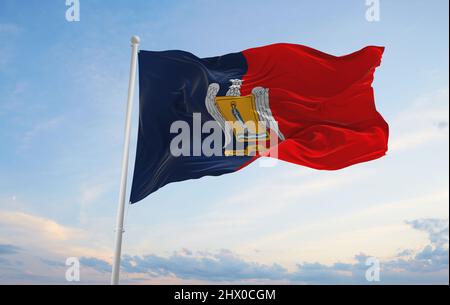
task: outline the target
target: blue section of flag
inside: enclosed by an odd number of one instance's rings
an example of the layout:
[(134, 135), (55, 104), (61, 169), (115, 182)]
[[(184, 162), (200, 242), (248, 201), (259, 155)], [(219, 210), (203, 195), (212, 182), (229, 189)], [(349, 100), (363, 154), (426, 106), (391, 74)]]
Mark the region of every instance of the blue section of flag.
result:
[[(134, 204), (168, 183), (199, 178), (205, 176), (215, 176), (236, 171), (252, 157), (203, 156), (187, 156), (173, 157), (170, 151), (170, 144), (176, 134), (170, 134), (170, 127), (173, 122), (180, 120), (187, 122), (193, 131), (193, 113), (200, 113), (203, 122), (213, 119), (208, 112), (205, 105), (205, 98), (209, 84), (217, 83), (221, 86), (217, 96), (224, 96), (230, 85), (230, 79), (241, 79), (247, 71), (247, 64), (244, 56), (240, 52), (217, 57), (201, 59), (187, 52), (179, 51), (168, 51), (160, 52), (140, 51), (139, 56), (140, 117), (137, 150), (130, 202)], [(204, 133), (202, 140), (208, 136)], [(190, 144), (192, 152), (193, 140)]]

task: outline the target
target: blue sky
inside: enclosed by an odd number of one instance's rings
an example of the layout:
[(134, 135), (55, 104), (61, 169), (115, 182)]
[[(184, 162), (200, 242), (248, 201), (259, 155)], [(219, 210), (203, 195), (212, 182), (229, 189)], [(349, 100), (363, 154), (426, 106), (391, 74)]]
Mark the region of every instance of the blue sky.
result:
[[(389, 123), (391, 131), (390, 150), (385, 158), (336, 172), (321, 172), (280, 162), (273, 168), (262, 168), (256, 163), (238, 173), (169, 185), (127, 210), (123, 281), (134, 283), (364, 283), (365, 257), (374, 256), (382, 262), (381, 283), (448, 283), (449, 122), (448, 1), (380, 1), (380, 22), (367, 22), (365, 0), (327, 1), (170, 1), (117, 1), (81, 0), (81, 21), (67, 23), (65, 1), (26, 1), (1, 0), (0, 5), (0, 246), (0, 283), (64, 283), (65, 259), (72, 256), (81, 258), (82, 282), (108, 283), (113, 243), (113, 230), (116, 212), (130, 52), (129, 39), (134, 33), (141, 37), (141, 48), (147, 50), (183, 49), (202, 57), (213, 56), (277, 42), (304, 44), (335, 55), (347, 54), (368, 45), (387, 46), (382, 65), (376, 72), (374, 84), (378, 109)], [(134, 160), (138, 112), (134, 109), (130, 160)]]

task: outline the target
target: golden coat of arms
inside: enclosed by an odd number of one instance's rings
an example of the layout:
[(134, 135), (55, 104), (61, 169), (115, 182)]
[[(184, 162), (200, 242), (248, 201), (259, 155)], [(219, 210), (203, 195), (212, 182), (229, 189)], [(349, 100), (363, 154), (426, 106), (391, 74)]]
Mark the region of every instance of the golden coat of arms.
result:
[(209, 85), (205, 101), (206, 107), (211, 116), (216, 120), (221, 127), (225, 135), (225, 156), (248, 156), (257, 153), (261, 153), (267, 150), (267, 141), (270, 140), (270, 130), (274, 131), (280, 140), (286, 139), (279, 129), (278, 125), (273, 116), (269, 104), (269, 89), (258, 87), (253, 88), (252, 93), (242, 97), (240, 90), (243, 81), (238, 79), (229, 80), (232, 84), (229, 88), (225, 96), (216, 96), (220, 88), (219, 84), (213, 83)]

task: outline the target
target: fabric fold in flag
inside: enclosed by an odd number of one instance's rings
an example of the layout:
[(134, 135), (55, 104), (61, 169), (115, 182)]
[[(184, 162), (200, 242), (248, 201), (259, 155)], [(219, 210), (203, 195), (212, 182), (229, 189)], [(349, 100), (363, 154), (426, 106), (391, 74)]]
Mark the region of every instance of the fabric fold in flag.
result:
[[(326, 54), (305, 46), (281, 43), (216, 57), (202, 59), (184, 51), (168, 51), (158, 52), (140, 51), (139, 57), (140, 117), (137, 149), (130, 201), (134, 204), (168, 183), (230, 173), (241, 169), (262, 155), (321, 170), (335, 170), (384, 156), (387, 150), (389, 132), (387, 123), (376, 110), (372, 85), (375, 69), (380, 65), (384, 47), (368, 47), (349, 55), (339, 57)], [(184, 153), (174, 153), (174, 141), (181, 137), (180, 126), (189, 128), (189, 139), (179, 149)], [(211, 154), (208, 148), (211, 143), (211, 130), (220, 130), (220, 149)], [(276, 145), (271, 144), (275, 137)], [(184, 122), (177, 125), (173, 122)]]

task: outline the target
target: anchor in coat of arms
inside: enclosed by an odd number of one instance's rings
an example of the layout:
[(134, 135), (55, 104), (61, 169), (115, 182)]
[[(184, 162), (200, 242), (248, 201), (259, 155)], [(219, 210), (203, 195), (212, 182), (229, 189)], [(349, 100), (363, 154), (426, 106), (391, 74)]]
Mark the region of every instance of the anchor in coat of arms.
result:
[[(242, 96), (240, 91), (243, 81), (239, 79), (230, 79), (231, 84), (225, 96), (216, 96), (220, 88), (219, 84), (213, 83), (209, 85), (205, 101), (206, 107), (211, 116), (216, 120), (221, 127), (225, 135), (225, 156), (248, 156), (257, 153), (261, 153), (267, 150), (267, 141), (270, 140), (270, 129), (277, 135), (280, 140), (286, 139), (279, 129), (278, 125), (273, 116), (269, 104), (269, 89), (261, 87), (255, 87), (250, 95)], [(237, 143), (235, 146), (233, 142)]]

